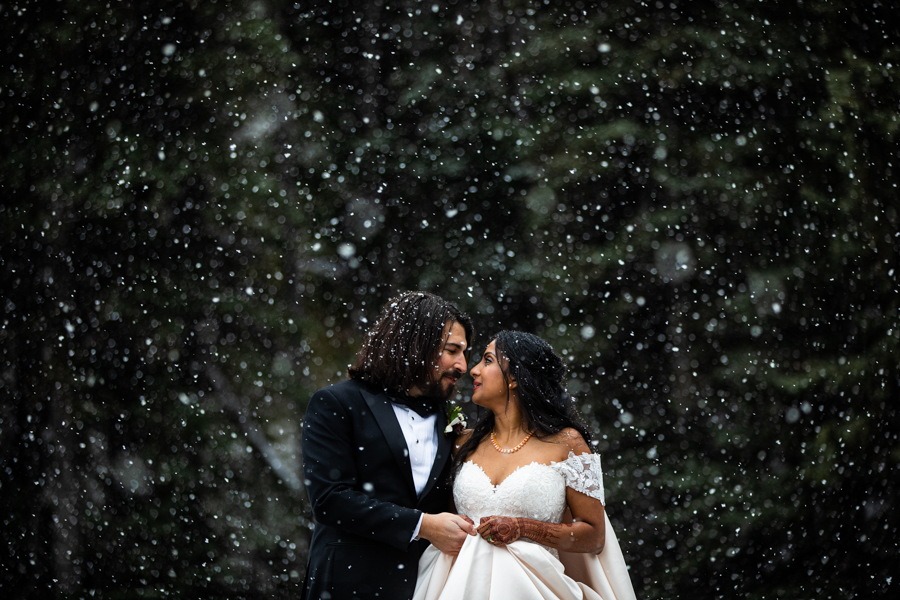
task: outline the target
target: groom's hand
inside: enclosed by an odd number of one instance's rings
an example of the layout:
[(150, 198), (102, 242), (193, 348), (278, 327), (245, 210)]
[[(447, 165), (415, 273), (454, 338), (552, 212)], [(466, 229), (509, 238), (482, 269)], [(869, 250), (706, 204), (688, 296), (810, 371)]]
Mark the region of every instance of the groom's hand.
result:
[(467, 536), (478, 534), (473, 522), (469, 517), (446, 513), (442, 513), (435, 515), (425, 513), (423, 518), (419, 533), (419, 537), (426, 539), (440, 551), (455, 557), (459, 552)]

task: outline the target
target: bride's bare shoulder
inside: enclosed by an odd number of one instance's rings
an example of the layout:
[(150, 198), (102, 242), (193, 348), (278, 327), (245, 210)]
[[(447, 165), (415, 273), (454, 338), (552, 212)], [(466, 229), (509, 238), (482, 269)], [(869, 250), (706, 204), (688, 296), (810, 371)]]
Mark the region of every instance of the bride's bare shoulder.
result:
[(569, 453), (572, 452), (576, 455), (579, 455), (592, 452), (581, 433), (577, 430), (571, 427), (567, 427), (559, 432), (547, 437), (545, 441), (555, 444), (559, 447), (559, 451), (563, 460), (568, 457)]

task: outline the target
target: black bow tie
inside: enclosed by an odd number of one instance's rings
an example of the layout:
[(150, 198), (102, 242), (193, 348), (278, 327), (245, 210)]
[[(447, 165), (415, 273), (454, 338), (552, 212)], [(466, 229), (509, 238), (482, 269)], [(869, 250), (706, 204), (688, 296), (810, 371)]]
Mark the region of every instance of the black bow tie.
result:
[(404, 406), (414, 411), (422, 417), (425, 418), (438, 413), (438, 401), (433, 398), (423, 397), (413, 397), (403, 394), (393, 394), (389, 396), (392, 403)]

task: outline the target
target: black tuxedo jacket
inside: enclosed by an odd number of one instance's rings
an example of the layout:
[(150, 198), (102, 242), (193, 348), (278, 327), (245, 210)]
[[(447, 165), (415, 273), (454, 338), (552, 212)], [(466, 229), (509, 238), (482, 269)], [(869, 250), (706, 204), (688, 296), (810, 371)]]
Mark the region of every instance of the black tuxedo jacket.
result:
[(320, 390), (313, 395), (305, 416), (302, 432), (303, 469), (315, 524), (309, 555), (304, 593), (305, 600), (344, 600), (373, 598), (395, 600), (411, 599), (415, 586), (419, 557), (427, 541), (410, 542), (421, 513), (446, 512), (451, 504), (447, 483), (452, 440), (442, 432), (446, 424), (445, 410), (439, 410), (437, 418), (438, 438), (437, 456), (427, 484), (420, 497), (416, 493), (405, 439), (387, 395), (358, 380), (351, 379)]

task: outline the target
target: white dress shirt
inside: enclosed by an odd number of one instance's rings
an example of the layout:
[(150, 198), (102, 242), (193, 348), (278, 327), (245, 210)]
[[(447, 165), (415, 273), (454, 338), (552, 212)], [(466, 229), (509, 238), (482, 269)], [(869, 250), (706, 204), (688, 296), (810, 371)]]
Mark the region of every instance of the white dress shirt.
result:
[[(438, 436), (435, 428), (436, 414), (426, 417), (422, 417), (414, 411), (405, 406), (393, 403), (392, 407), (404, 436), (408, 450), (414, 485), (417, 495), (421, 495), (426, 485), (436, 457), (438, 444)], [(424, 514), (420, 518), (413, 534), (413, 539), (417, 538)]]

